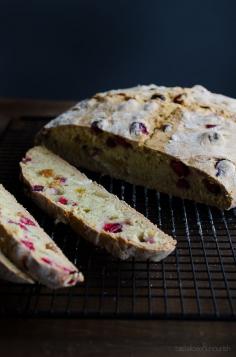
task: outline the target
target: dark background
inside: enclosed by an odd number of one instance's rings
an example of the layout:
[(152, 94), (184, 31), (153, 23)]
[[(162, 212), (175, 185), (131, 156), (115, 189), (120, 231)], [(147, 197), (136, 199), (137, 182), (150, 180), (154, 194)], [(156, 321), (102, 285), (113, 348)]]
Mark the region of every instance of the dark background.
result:
[(189, 86), (197, 83), (206, 86), (212, 90), (236, 97), (236, 1), (232, 0), (179, 1), (173, 0), (63, 0), (30, 0), (0, 0), (0, 97), (17, 97), (63, 99), (81, 99), (101, 90), (153, 83), (167, 85), (180, 85)]

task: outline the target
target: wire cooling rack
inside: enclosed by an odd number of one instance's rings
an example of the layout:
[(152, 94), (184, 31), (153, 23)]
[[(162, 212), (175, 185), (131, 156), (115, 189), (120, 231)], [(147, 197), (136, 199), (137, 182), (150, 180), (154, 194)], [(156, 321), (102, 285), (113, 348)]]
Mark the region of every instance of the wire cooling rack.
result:
[(31, 286), (17, 285), (6, 282), (0, 282), (0, 315), (5, 316), (64, 317), (122, 318), (209, 319), (216, 319), (234, 320), (236, 311), (236, 260), (235, 256), (236, 240), (236, 210), (224, 211), (172, 197), (150, 190), (107, 177), (86, 172), (89, 177), (98, 181), (110, 191), (116, 194), (145, 215), (162, 229), (176, 238), (178, 242), (176, 251), (162, 262), (156, 263), (133, 260), (124, 262), (114, 258), (75, 235), (68, 227), (61, 224), (57, 225), (28, 199), (23, 195), (23, 191), (18, 179), (19, 173), (18, 163), (27, 149), (33, 145), (33, 137), (40, 127), (49, 119), (25, 117), (10, 121), (3, 131), (0, 138), (0, 181), (24, 204), (67, 255), (85, 274), (85, 283), (69, 289), (53, 291), (39, 285)]

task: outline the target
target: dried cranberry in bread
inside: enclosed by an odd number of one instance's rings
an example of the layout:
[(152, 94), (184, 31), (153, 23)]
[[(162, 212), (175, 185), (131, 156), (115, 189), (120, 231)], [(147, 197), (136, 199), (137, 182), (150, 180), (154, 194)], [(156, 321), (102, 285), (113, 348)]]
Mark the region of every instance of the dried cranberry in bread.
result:
[(29, 275), (28, 275), (15, 266), (2, 252), (0, 249), (0, 279), (6, 280), (11, 282), (25, 284), (33, 284), (34, 282)]
[(47, 124), (38, 135), (38, 142), (44, 145), (74, 165), (111, 175), (129, 182), (142, 185), (177, 196), (227, 209), (236, 206), (236, 173), (235, 169), (236, 159), (236, 100), (222, 95), (212, 93), (200, 86), (189, 88), (174, 87), (170, 88), (150, 85), (121, 90), (114, 90), (96, 95), (90, 99), (82, 101), (73, 108)]
[(83, 276), (73, 264), (68, 260), (57, 246), (38, 224), (25, 208), (19, 204), (13, 196), (0, 184), (0, 244), (3, 254), (18, 268), (27, 274), (35, 280), (51, 288), (60, 288), (75, 285), (77, 281), (83, 281)]
[(124, 259), (131, 257), (135, 257), (141, 260), (150, 259), (154, 261), (158, 261), (164, 258), (172, 252), (175, 248), (176, 241), (161, 231), (153, 224), (149, 220), (112, 194), (107, 191), (101, 186), (90, 180), (76, 169), (66, 162), (43, 147), (35, 147), (28, 151), (25, 158), (21, 161), (21, 171), (23, 180), (27, 186), (27, 190), (31, 196), (41, 208), (53, 216), (62, 221), (69, 224), (72, 228), (86, 239), (95, 244), (103, 247), (115, 256)]

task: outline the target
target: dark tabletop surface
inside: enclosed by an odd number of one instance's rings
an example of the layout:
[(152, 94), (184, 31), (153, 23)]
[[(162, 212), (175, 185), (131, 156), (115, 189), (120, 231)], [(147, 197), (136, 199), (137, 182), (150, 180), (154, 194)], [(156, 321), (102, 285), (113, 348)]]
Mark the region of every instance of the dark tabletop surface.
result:
[(1, 343), (1, 356), (7, 357), (10, 356), (32, 356), (36, 357), (41, 356), (92, 356), (96, 355), (119, 356), (156, 356), (160, 353), (166, 356), (171, 356), (175, 353), (185, 352), (185, 355), (203, 356), (208, 355), (220, 355), (235, 356), (236, 344), (236, 324), (233, 322), (210, 322), (176, 321), (157, 321), (97, 320), (91, 320), (75, 319), (71, 320), (63, 319), (26, 319), (22, 320), (11, 319), (5, 320), (1, 320), (0, 345)]

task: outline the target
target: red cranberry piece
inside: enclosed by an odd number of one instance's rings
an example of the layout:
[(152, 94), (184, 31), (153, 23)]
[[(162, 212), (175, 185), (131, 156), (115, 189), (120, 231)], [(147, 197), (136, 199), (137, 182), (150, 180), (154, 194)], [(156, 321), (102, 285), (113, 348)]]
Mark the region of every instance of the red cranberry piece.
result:
[(22, 161), (24, 163), (26, 163), (32, 161), (32, 158), (31, 158), (27, 156), (23, 158)]
[(41, 260), (45, 263), (49, 265), (53, 264), (52, 263), (51, 260), (46, 257), (42, 257)]
[(17, 222), (10, 219), (9, 221), (8, 219), (8, 223), (17, 225), (22, 229), (26, 231), (27, 231), (27, 228), (24, 224), (20, 223)]
[(91, 128), (96, 134), (97, 132), (97, 134), (102, 132), (102, 128), (101, 130), (100, 125), (102, 121), (100, 120), (95, 120), (95, 121), (91, 123)]
[(35, 192), (39, 192), (43, 191), (44, 187), (45, 186), (39, 185), (34, 185), (32, 188), (33, 191)]
[(155, 237), (149, 237), (147, 240), (148, 243), (153, 244), (156, 242), (154, 238)]
[(215, 183), (212, 182), (207, 179), (203, 179), (203, 183), (209, 192), (213, 193), (213, 194), (217, 195), (221, 193), (221, 189), (220, 186)]
[(181, 178), (177, 181), (176, 186), (179, 188), (184, 189), (188, 189), (190, 188), (190, 184), (189, 183), (186, 179), (182, 178)]
[(25, 225), (36, 226), (36, 224), (29, 218), (25, 217), (21, 217), (20, 222)]
[(70, 270), (72, 269), (66, 267), (62, 267), (62, 269), (66, 272), (71, 273), (69, 274), (73, 274), (77, 271), (74, 270)]
[(74, 284), (75, 280), (73, 279), (70, 280), (66, 283), (69, 285), (70, 285)]
[(17, 225), (22, 229), (26, 231), (28, 230), (26, 226), (24, 224), (20, 223)]
[(213, 128), (217, 126), (216, 124), (207, 124), (204, 126), (208, 129)]
[(74, 202), (72, 204), (73, 207), (78, 206), (78, 203)]
[(122, 224), (118, 223), (106, 223), (105, 225), (104, 223), (103, 230), (105, 230), (107, 232), (113, 233), (117, 233), (122, 232)]
[(61, 196), (58, 201), (60, 203), (64, 205), (67, 205), (68, 203), (68, 199), (62, 196)]
[(133, 122), (130, 126), (130, 133), (133, 134), (138, 135), (143, 134), (147, 135), (149, 133), (146, 126), (143, 123), (139, 122)]
[(27, 240), (21, 240), (22, 244), (23, 244), (30, 250), (34, 251), (35, 250), (34, 245), (33, 243)]
[(67, 179), (68, 178), (62, 177), (61, 176), (59, 180), (61, 184), (62, 184), (66, 183)]
[(188, 167), (183, 163), (180, 161), (172, 160), (170, 163), (171, 168), (173, 169), (176, 174), (180, 177), (185, 177), (189, 175), (190, 171)]

